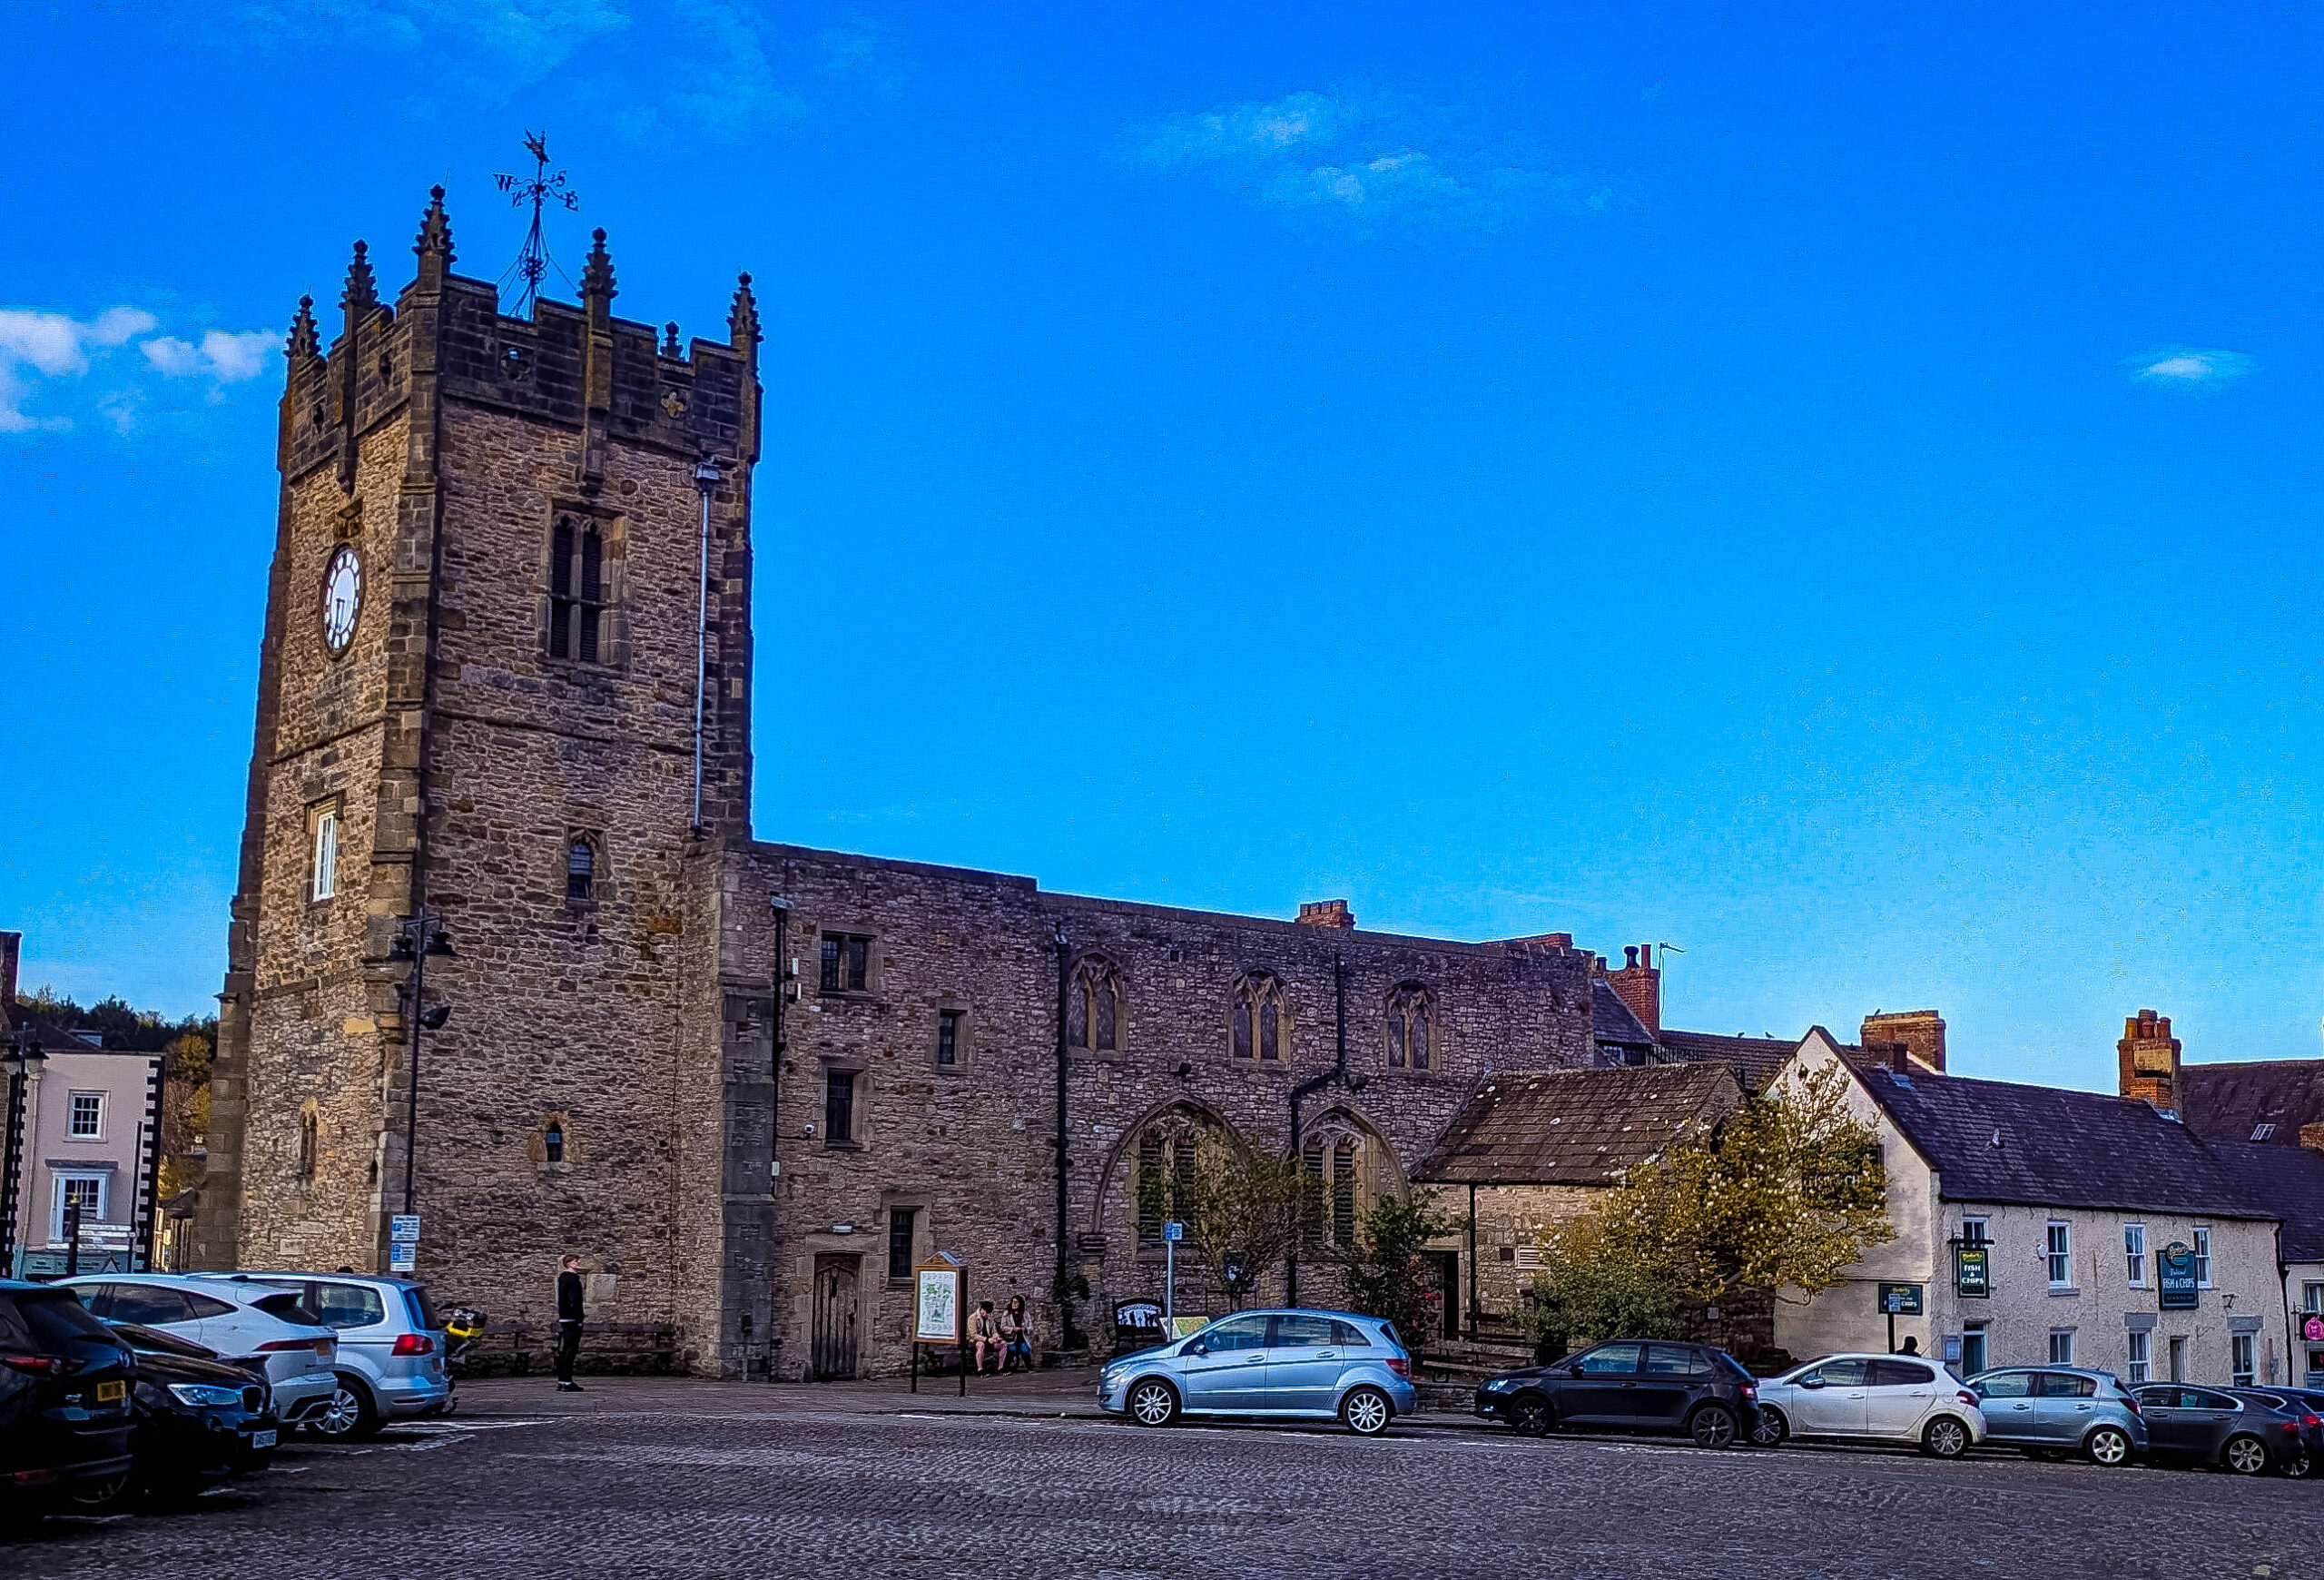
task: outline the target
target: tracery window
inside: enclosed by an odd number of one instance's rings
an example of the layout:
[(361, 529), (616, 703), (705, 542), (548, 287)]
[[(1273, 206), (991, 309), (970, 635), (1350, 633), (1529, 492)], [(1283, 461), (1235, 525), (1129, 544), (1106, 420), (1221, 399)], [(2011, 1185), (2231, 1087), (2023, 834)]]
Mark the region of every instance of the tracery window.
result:
[(1435, 1007), (1432, 992), (1419, 983), (1405, 983), (1390, 993), (1386, 1007), (1387, 1063), (1391, 1068), (1432, 1069), (1435, 1056), (1434, 1037)]
[(1135, 1185), (1137, 1237), (1140, 1249), (1159, 1247), (1164, 1221), (1182, 1216), (1194, 1187), (1201, 1125), (1191, 1118), (1177, 1115), (1151, 1125), (1139, 1136)]
[(1230, 1006), (1229, 1048), (1233, 1058), (1265, 1062), (1287, 1061), (1291, 1055), (1291, 1019), (1284, 983), (1270, 972), (1248, 972), (1236, 986)]
[(549, 645), (551, 657), (593, 663), (599, 661), (604, 609), (602, 532), (595, 521), (575, 517), (558, 517), (552, 537), (550, 573), (551, 610)]
[(1068, 1047), (1088, 1052), (1114, 1052), (1125, 1045), (1127, 1030), (1127, 1007), (1120, 971), (1109, 962), (1094, 956), (1083, 959), (1076, 968), (1068, 986), (1067, 1003), (1067, 1041)]

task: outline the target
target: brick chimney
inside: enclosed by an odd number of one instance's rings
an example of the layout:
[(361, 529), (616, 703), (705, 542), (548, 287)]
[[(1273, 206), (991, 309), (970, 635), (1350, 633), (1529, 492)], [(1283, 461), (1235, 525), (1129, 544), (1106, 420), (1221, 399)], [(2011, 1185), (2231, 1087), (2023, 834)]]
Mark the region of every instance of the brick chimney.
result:
[(2301, 1125), (2299, 1134), (2299, 1141), (2301, 1146), (2312, 1150), (2324, 1150), (2324, 1123), (2310, 1123)]
[(2178, 1113), (2177, 1081), (2181, 1061), (2181, 1042), (2171, 1036), (2170, 1019), (2149, 1008), (2126, 1020), (2124, 1037), (2118, 1042), (2120, 1096), (2144, 1100), (2164, 1112)]
[(1296, 921), (1301, 924), (1317, 927), (1353, 930), (1356, 923), (1346, 901), (1342, 898), (1313, 903), (1302, 903)]
[(1661, 1030), (1660, 1016), (1659, 970), (1653, 964), (1651, 943), (1625, 947), (1626, 966), (1606, 973), (1608, 982), (1650, 1033), (1659, 1038)]
[(1876, 1043), (1903, 1042), (1912, 1059), (1931, 1071), (1943, 1074), (1946, 1066), (1945, 1023), (1935, 1009), (1892, 1012), (1874, 1012), (1863, 1019), (1858, 1041), (1869, 1052)]
[(0, 931), (0, 1030), (13, 1026), (18, 985), (22, 933), (15, 931)]

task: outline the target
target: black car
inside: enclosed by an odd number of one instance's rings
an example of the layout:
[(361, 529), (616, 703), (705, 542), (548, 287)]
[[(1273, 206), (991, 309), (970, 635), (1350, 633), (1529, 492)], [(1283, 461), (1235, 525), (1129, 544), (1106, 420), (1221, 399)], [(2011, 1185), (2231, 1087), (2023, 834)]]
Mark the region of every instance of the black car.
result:
[(130, 1440), (134, 1464), (130, 1481), (105, 1502), (121, 1503), (140, 1496), (157, 1503), (178, 1503), (233, 1475), (263, 1467), (272, 1457), (279, 1428), (269, 1387), (244, 1368), (224, 1363), (203, 1347), (168, 1333), (133, 1324), (111, 1324), (112, 1330), (137, 1353), (137, 1373), (133, 1389), (134, 1424)]
[(2144, 1384), (2132, 1388), (2148, 1428), (2151, 1457), (2157, 1461), (2215, 1465), (2242, 1475), (2257, 1475), (2271, 1467), (2290, 1471), (2309, 1459), (2298, 1418), (2287, 1415), (2285, 1406), (2264, 1404), (2228, 1389), (2181, 1384)]
[(2246, 1403), (2256, 1404), (2280, 1417), (2281, 1426), (2262, 1436), (2272, 1436), (2275, 1430), (2288, 1431), (2295, 1440), (2288, 1449), (2278, 1443), (2270, 1443), (2278, 1467), (2290, 1476), (2304, 1478), (2324, 1474), (2324, 1417), (2311, 1397), (2303, 1397), (2303, 1391), (2260, 1387), (2229, 1389)]
[(1512, 1370), (1490, 1378), (1477, 1389), (1473, 1409), (1477, 1416), (1502, 1420), (1525, 1435), (1541, 1435), (1558, 1427), (1609, 1428), (1688, 1435), (1701, 1447), (1723, 1447), (1748, 1443), (1757, 1417), (1757, 1388), (1751, 1375), (1726, 1351), (1708, 1345), (1660, 1340), (1617, 1340), (1602, 1343), (1549, 1365)]
[(0, 1279), (0, 1505), (14, 1512), (40, 1512), (63, 1501), (105, 1496), (119, 1487), (131, 1474), (132, 1391), (135, 1364), (128, 1348), (88, 1312), (73, 1291)]

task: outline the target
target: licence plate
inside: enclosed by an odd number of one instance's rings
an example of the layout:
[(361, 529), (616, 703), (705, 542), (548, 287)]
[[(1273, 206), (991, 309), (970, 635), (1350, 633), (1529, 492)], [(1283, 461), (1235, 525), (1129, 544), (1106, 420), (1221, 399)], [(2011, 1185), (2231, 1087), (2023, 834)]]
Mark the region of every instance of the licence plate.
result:
[(111, 1403), (123, 1399), (126, 1393), (126, 1382), (122, 1380), (100, 1382), (95, 1390), (95, 1397), (98, 1403)]
[(251, 1436), (251, 1447), (255, 1449), (260, 1448), (272, 1448), (277, 1445), (278, 1433), (273, 1428), (253, 1432)]

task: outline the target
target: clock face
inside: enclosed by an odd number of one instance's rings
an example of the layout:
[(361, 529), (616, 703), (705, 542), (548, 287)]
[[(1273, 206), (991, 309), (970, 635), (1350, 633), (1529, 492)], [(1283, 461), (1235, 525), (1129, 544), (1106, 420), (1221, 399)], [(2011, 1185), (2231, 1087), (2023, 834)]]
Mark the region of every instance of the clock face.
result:
[(342, 545), (333, 553), (325, 574), (322, 589), (321, 627), (326, 647), (334, 655), (345, 651), (351, 639), (361, 601), (362, 576), (359, 557), (351, 547)]

